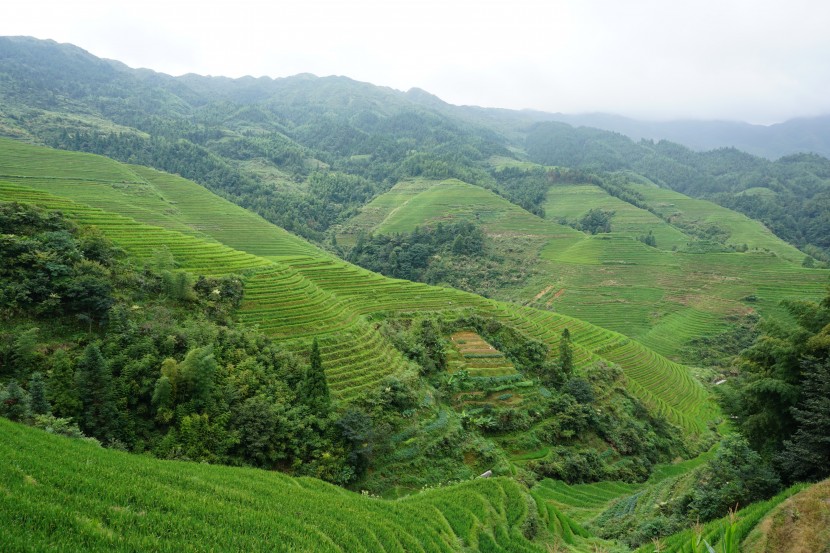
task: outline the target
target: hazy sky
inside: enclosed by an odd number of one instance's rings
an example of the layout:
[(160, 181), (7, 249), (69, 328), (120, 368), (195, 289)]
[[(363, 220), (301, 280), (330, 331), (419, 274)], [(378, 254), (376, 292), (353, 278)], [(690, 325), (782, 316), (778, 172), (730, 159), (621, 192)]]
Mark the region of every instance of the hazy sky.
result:
[(571, 113), (602, 111), (647, 118), (717, 118), (769, 123), (797, 116), (830, 113), (830, 3), (826, 0), (508, 0), (341, 0), (263, 1), (99, 0), (25, 0), (6, 7), (0, 23), (0, 35), (26, 35), (73, 43), (97, 55), (175, 75), (189, 72), (236, 77), (246, 75), (280, 77), (308, 71), (320, 76), (335, 74), (403, 90), (418, 86), (451, 103)]

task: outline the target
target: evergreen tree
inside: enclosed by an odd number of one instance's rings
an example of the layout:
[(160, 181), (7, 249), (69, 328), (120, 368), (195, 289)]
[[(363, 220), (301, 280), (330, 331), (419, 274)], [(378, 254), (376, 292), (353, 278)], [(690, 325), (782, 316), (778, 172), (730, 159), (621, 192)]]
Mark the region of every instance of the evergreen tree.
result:
[(300, 386), (300, 399), (313, 410), (324, 414), (328, 412), (331, 403), (330, 394), (322, 364), (321, 355), (316, 337), (312, 343), (310, 358), (310, 365)]
[(74, 371), (70, 357), (64, 349), (58, 349), (51, 357), (51, 371), (47, 382), (46, 391), (47, 398), (51, 404), (55, 416), (76, 419), (80, 413), (81, 405), (79, 400)]
[[(212, 393), (217, 365), (213, 352), (212, 346), (190, 350), (183, 361), (177, 368), (179, 375), (185, 387), (185, 397), (189, 396), (192, 403), (192, 412), (204, 411), (209, 405)], [(175, 389), (175, 383), (171, 380), (171, 389)], [(167, 361), (161, 370), (164, 371)]]
[(38, 337), (39, 329), (34, 327), (20, 333), (13, 343), (12, 350), (11, 359), (14, 372), (17, 376), (24, 376), (30, 372), (37, 363), (38, 354), (36, 350), (38, 342)]
[(116, 416), (115, 406), (113, 401), (111, 384), (112, 376), (98, 345), (94, 343), (86, 347), (77, 365), (75, 375), (79, 398), (81, 403), (81, 413), (79, 425), (86, 434), (105, 440), (111, 438), (111, 428)]
[(4, 416), (13, 421), (25, 421), (29, 419), (31, 415), (29, 395), (23, 390), (15, 380), (12, 380), (4, 390), (0, 387), (0, 415)]
[(39, 372), (34, 372), (31, 377), (29, 383), (30, 404), (32, 413), (35, 414), (48, 414), (52, 411), (46, 395), (45, 384), (43, 379), (43, 375)]
[(559, 355), (560, 368), (563, 374), (567, 378), (573, 374), (573, 351), (570, 333), (568, 328), (565, 328), (562, 332), (560, 340)]
[(445, 342), (436, 323), (431, 318), (422, 320), (418, 329), (418, 336), (420, 344), (423, 348), (423, 354), (420, 361), (423, 368), (426, 373), (430, 373), (446, 369), (446, 361)]
[(815, 360), (806, 360), (803, 364), (802, 399), (798, 406), (792, 409), (793, 416), (799, 425), (791, 440), (784, 441), (784, 450), (779, 457), (782, 473), (789, 481), (817, 480), (830, 476), (830, 359), (823, 362)]

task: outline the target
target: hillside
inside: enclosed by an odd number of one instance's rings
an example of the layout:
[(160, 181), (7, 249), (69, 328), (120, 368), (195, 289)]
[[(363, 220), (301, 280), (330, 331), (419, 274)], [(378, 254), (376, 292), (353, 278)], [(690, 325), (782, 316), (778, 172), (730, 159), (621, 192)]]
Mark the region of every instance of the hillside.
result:
[[(149, 166), (189, 178), (280, 226), (319, 243), (330, 240), (335, 226), (347, 220), (355, 210), (406, 178), (456, 179), (497, 191), (516, 204), (529, 209), (540, 195), (516, 188), (487, 163), (494, 156), (513, 161), (529, 159), (542, 164), (605, 170), (632, 169), (665, 187), (710, 200), (764, 222), (775, 233), (817, 259), (827, 261), (828, 247), (821, 229), (826, 226), (827, 162), (816, 155), (792, 155), (774, 162), (730, 150), (697, 153), (675, 143), (637, 143), (614, 133), (550, 122), (550, 114), (452, 106), (423, 91), (400, 92), (339, 77), (318, 78), (307, 74), (281, 79), (204, 77), (192, 75), (174, 77), (99, 59), (74, 46), (22, 37), (0, 38), (0, 134), (50, 146), (102, 154), (121, 161)], [(555, 140), (553, 150), (544, 144)]]
[(808, 484), (827, 477), (830, 373), (830, 241), (830, 160), (809, 153), (767, 160), (732, 148), (704, 151), (551, 121), (548, 114), (453, 106), (420, 89), (402, 92), (340, 77), (239, 78), (167, 75), (97, 58), (75, 46), (23, 37), (0, 37), (0, 439), (0, 550), (107, 550), (558, 551), (574, 553), (701, 550), (703, 538), (727, 553), (730, 539), (760, 551), (795, 538), (809, 545), (820, 540), (822, 485), (796, 497)]
[(566, 123), (575, 127), (584, 126), (619, 133), (638, 141), (642, 139), (671, 141), (699, 151), (711, 150), (721, 148), (733, 148), (773, 160), (784, 156), (802, 153), (814, 153), (826, 157), (830, 156), (830, 139), (827, 116), (806, 117), (794, 119), (770, 125), (757, 125), (732, 121), (645, 121), (607, 114), (598, 113), (577, 115), (557, 114), (539, 114), (539, 118)]
[[(784, 299), (821, 297), (827, 281), (827, 270), (802, 268), (803, 254), (748, 217), (709, 202), (633, 180), (626, 183), (626, 189), (640, 198), (638, 206), (618, 198), (596, 184), (562, 182), (548, 185), (543, 219), (521, 209), (496, 194), (459, 181), (430, 181), (424, 179), (403, 181), (370, 202), (338, 230), (338, 243), (348, 248), (360, 233), (389, 236), (464, 220), (480, 226), (503, 267), (512, 267), (492, 293), (495, 298), (523, 303), (580, 318), (638, 339), (663, 355), (700, 364), (701, 359), (687, 357), (691, 341), (727, 331), (734, 322), (748, 316), (778, 317), (785, 315), (778, 302)], [(592, 209), (614, 212), (610, 219), (611, 232), (591, 235), (560, 223), (567, 222), (574, 226)], [(656, 245), (652, 247), (640, 240), (651, 233)], [(710, 238), (713, 228), (718, 232), (719, 243)]]
[[(180, 269), (211, 275), (240, 274), (245, 277), (245, 296), (238, 315), (241, 322), (259, 329), (290, 350), (306, 356), (310, 338), (317, 336), (332, 395), (343, 402), (357, 402), (391, 376), (411, 376), (412, 364), (377, 329), (371, 321), (391, 316), (410, 316), (414, 313), (434, 313), (450, 321), (476, 315), (514, 329), (522, 339), (543, 343), (551, 359), (558, 355), (562, 331), (567, 327), (573, 340), (575, 366), (581, 371), (602, 360), (621, 366), (629, 392), (648, 406), (656, 416), (665, 417), (684, 431), (691, 444), (706, 437), (717, 412), (703, 387), (688, 374), (688, 368), (668, 360), (624, 336), (563, 315), (493, 301), (459, 291), (385, 278), (338, 260), (226, 202), (190, 182), (153, 171), (125, 166), (101, 157), (52, 151), (7, 141), (0, 153), (0, 172), (7, 183), (0, 187), (0, 199), (30, 202), (67, 213), (78, 222), (92, 224), (138, 261), (151, 262), (159, 249), (169, 251)], [(246, 252), (229, 248), (223, 241), (233, 243), (240, 236), (247, 236)], [(55, 178), (55, 167), (60, 167), (61, 178)], [(87, 205), (69, 198), (85, 199)]]
[(53, 549), (60, 551), (219, 550), (315, 552), (324, 551), (453, 551), (478, 550), (541, 552), (549, 517), (516, 482), (502, 478), (473, 481), (430, 491), (402, 500), (390, 501), (364, 496), (312, 479), (290, 477), (273, 472), (159, 460), (108, 450), (93, 444), (52, 435), (8, 422), (0, 417), (0, 457), (4, 462), (0, 466), (0, 542), (7, 553)]
[(828, 213), (825, 207), (830, 189), (830, 161), (815, 154), (798, 154), (771, 161), (731, 148), (700, 152), (666, 141), (634, 141), (622, 135), (585, 127), (575, 128), (563, 123), (540, 123), (529, 129), (525, 145), (530, 160), (541, 164), (601, 171), (632, 171), (663, 187), (698, 198), (707, 199), (761, 221), (780, 238), (795, 245), (812, 256), (824, 259), (828, 251), (826, 229)]

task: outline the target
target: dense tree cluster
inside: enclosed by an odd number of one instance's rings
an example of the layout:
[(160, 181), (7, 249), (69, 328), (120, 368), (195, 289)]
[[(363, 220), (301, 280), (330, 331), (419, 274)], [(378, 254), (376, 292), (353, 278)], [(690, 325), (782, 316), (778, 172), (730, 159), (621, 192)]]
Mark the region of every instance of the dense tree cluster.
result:
[(6, 317), (30, 310), (39, 315), (70, 314), (91, 322), (102, 322), (114, 301), (112, 287), (113, 268), (119, 252), (106, 246), (104, 238), (94, 231), (80, 232), (78, 228), (57, 214), (47, 214), (26, 205), (15, 203), (1, 203), (0, 208), (0, 258), (4, 259), (0, 267), (0, 278), (5, 283), (0, 290), (0, 309)]
[(431, 283), (436, 282), (436, 256), (449, 255), (473, 257), (482, 257), (487, 255), (486, 241), (484, 233), (478, 225), (467, 221), (439, 222), (433, 227), (418, 227), (410, 233), (390, 235), (361, 235), (347, 256), (347, 260), (369, 269), (392, 277)]
[(826, 441), (830, 431), (830, 294), (820, 303), (805, 302), (788, 302), (786, 306), (796, 323), (791, 326), (779, 323), (769, 323), (764, 326), (765, 333), (742, 354), (738, 367), (739, 373), (724, 391), (724, 408), (733, 415), (739, 428), (753, 446), (779, 469), (783, 480), (817, 479), (830, 475), (830, 444)]
[(4, 262), (0, 275), (4, 327), (0, 334), (0, 415), (95, 438), (107, 445), (163, 457), (287, 469), (341, 483), (351, 482), (366, 465), (355, 466), (353, 435), (343, 433), (351, 425), (332, 409), (317, 343), (311, 345), (310, 364), (282, 351), (256, 331), (236, 327), (229, 316), (242, 298), (241, 282), (237, 277), (179, 279), (169, 270), (137, 269), (129, 265), (103, 237), (67, 222), (59, 213), (48, 213), (22, 204), (4, 203), (0, 205), (0, 239)]

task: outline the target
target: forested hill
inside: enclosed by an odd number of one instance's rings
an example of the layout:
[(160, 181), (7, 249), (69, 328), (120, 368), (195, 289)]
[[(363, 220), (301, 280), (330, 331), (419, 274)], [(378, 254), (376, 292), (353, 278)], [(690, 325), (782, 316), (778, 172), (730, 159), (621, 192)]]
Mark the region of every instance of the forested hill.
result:
[(18, 37), (0, 39), (0, 134), (63, 148), (102, 154), (123, 161), (147, 165), (185, 176), (299, 234), (320, 241), (330, 225), (406, 176), (456, 177), (482, 186), (495, 187), (495, 181), (483, 168), (483, 161), (493, 155), (508, 155), (506, 138), (484, 127), (453, 119), (417, 105), (404, 93), (339, 77), (300, 75), (284, 79), (203, 77), (190, 75), (177, 78), (97, 58), (74, 46)]
[(189, 178), (280, 226), (323, 245), (335, 235), (333, 227), (350, 219), (358, 209), (405, 178), (456, 179), (494, 191), (516, 204), (539, 215), (546, 191), (501, 170), (504, 160), (583, 168), (599, 172), (634, 171), (665, 187), (713, 201), (766, 223), (775, 233), (817, 259), (830, 260), (830, 242), (823, 230), (830, 222), (830, 160), (813, 155), (793, 155), (774, 162), (730, 149), (699, 153), (673, 143), (635, 142), (619, 134), (549, 122), (552, 114), (450, 105), (421, 89), (402, 92), (341, 77), (317, 77), (307, 74), (278, 79), (245, 77), (237, 79), (191, 75), (174, 77), (98, 58), (77, 47), (24, 37), (1, 37), (0, 42), (0, 135), (65, 149), (102, 154), (121, 161), (154, 167)]

